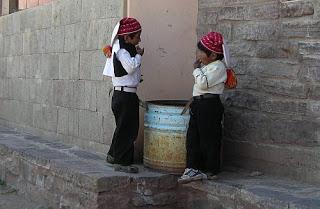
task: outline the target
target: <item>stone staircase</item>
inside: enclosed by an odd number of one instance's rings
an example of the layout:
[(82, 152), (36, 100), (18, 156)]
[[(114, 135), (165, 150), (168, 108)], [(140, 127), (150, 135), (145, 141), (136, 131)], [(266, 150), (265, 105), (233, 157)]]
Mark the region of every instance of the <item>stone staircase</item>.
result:
[[(17, 197), (23, 197), (33, 203), (30, 207), (25, 205), (27, 209), (113, 209), (177, 209), (315, 209), (320, 209), (320, 185), (312, 185), (272, 176), (268, 176), (258, 172), (251, 172), (239, 169), (227, 169), (219, 175), (219, 179), (194, 182), (183, 185), (177, 185), (177, 176), (152, 171), (138, 164), (141, 172), (137, 174), (128, 174), (114, 171), (112, 166), (104, 162), (104, 156), (86, 151), (70, 145), (61, 144), (57, 139), (43, 138), (29, 134), (18, 132), (8, 128), (0, 126), (0, 178), (17, 191)], [(0, 200), (8, 205), (11, 200), (15, 204), (14, 196), (3, 200), (0, 194)], [(13, 207), (7, 207), (1, 204), (0, 209), (17, 209)]]

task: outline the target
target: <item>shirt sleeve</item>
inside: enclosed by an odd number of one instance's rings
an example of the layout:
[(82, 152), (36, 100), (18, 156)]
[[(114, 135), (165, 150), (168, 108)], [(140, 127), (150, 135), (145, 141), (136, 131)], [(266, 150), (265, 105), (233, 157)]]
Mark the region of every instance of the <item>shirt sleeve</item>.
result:
[(120, 61), (123, 67), (127, 72), (129, 74), (130, 74), (134, 73), (136, 69), (140, 67), (141, 63), (141, 55), (137, 54), (136, 55), (135, 57), (131, 57), (128, 51), (124, 49), (120, 49), (117, 53), (117, 57), (119, 61)]
[(210, 68), (207, 66), (202, 69), (198, 68), (197, 68), (194, 70), (193, 75), (195, 79), (195, 83), (200, 89), (204, 90), (223, 82), (226, 80), (226, 71), (224, 68), (214, 67), (210, 67)]

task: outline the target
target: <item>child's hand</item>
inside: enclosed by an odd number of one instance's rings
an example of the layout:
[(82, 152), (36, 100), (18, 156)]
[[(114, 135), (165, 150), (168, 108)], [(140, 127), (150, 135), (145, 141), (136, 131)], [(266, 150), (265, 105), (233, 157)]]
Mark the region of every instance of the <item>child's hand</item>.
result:
[(140, 48), (140, 46), (137, 46), (136, 48), (138, 55), (139, 53), (142, 57), (144, 53), (144, 48)]
[(201, 66), (201, 60), (199, 59), (197, 59), (194, 63), (193, 65), (194, 69), (202, 67)]

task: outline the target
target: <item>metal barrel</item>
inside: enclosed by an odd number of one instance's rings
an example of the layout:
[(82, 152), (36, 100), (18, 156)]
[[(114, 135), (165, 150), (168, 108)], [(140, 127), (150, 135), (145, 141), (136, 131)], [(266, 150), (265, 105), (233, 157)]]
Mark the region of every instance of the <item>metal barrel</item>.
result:
[(147, 109), (145, 113), (144, 122), (144, 165), (151, 168), (176, 174), (180, 174), (184, 171), (186, 164), (186, 135), (189, 118), (189, 114), (188, 112), (182, 115), (180, 115), (187, 101), (179, 100), (161, 100), (157, 101), (151, 101), (147, 102)]

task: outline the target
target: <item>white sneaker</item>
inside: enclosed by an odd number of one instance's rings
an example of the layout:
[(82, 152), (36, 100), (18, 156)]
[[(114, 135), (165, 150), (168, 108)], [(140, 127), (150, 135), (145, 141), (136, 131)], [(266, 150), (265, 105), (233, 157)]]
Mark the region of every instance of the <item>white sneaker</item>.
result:
[(203, 173), (199, 170), (196, 170), (192, 168), (186, 168), (182, 176), (178, 179), (178, 183), (187, 183), (193, 181), (207, 179), (207, 175)]

